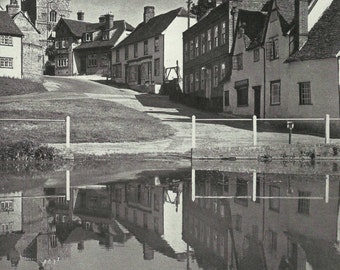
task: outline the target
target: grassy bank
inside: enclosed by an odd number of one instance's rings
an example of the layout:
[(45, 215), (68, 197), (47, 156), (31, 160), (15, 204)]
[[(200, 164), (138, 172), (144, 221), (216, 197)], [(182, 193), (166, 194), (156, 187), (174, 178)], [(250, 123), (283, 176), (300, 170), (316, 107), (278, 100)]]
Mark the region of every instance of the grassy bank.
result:
[[(89, 99), (75, 100), (25, 101), (7, 103), (1, 104), (0, 113), (2, 118), (64, 119), (68, 114), (71, 118), (71, 142), (106, 142), (143, 141), (159, 139), (172, 135), (174, 131), (170, 126), (162, 124), (160, 120), (154, 118), (148, 115), (116, 103)], [(4, 142), (13, 142), (25, 140), (30, 140), (40, 143), (61, 143), (65, 142), (65, 123), (7, 122), (2, 124), (2, 131), (0, 134), (0, 140)]]
[(39, 92), (45, 92), (47, 91), (43, 85), (39, 83), (35, 82), (25, 79), (17, 79), (4, 77), (0, 77), (0, 96), (20, 95)]

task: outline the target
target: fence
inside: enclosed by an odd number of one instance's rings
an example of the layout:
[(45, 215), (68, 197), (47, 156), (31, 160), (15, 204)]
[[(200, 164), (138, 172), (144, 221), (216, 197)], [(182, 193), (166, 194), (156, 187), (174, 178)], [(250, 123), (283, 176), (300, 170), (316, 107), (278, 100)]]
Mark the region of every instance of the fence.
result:
[(235, 118), (227, 119), (197, 119), (195, 115), (192, 116), (192, 149), (196, 148), (196, 123), (199, 122), (213, 122), (211, 121), (218, 122), (237, 122), (248, 121), (248, 122), (252, 121), (253, 145), (256, 146), (258, 141), (257, 136), (258, 132), (257, 131), (257, 125), (259, 121), (267, 121), (271, 122), (278, 121), (287, 121), (287, 128), (289, 128), (289, 144), (290, 142), (292, 129), (294, 128), (294, 121), (324, 121), (325, 129), (325, 144), (330, 144), (330, 121), (340, 121), (340, 118), (330, 118), (330, 114), (326, 114), (324, 118), (258, 118), (255, 115), (251, 118), (247, 118), (233, 119)]
[(59, 119), (10, 119), (12, 118), (6, 119), (0, 119), (0, 121), (7, 122), (11, 122), (9, 121), (16, 122), (56, 122), (56, 123), (60, 122), (65, 123), (66, 133), (65, 137), (66, 143), (66, 148), (70, 148), (70, 118), (69, 116), (65, 116), (67, 117), (63, 120)]

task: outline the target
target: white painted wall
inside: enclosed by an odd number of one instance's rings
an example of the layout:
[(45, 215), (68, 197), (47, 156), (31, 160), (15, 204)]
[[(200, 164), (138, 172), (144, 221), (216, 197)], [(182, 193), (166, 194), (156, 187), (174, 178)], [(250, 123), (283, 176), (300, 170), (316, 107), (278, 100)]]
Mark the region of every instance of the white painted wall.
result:
[(14, 37), (13, 35), (13, 46), (1, 46), (0, 44), (0, 57), (6, 57), (13, 58), (13, 68), (0, 68), (0, 76), (8, 77), (21, 78), (22, 78), (22, 48), (21, 50), (22, 42), (22, 38), (20, 37)]
[(310, 11), (309, 9), (308, 22), (308, 31), (311, 29), (320, 18), (323, 14), (326, 9), (330, 6), (333, 1), (339, 1), (337, 0), (316, 0), (311, 3), (316, 2), (316, 3)]

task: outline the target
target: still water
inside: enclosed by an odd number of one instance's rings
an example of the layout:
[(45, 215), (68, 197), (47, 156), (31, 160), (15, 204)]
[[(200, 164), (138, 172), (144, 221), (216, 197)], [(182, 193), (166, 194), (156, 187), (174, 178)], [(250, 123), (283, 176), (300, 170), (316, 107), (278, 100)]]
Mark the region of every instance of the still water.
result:
[(212, 169), (204, 169), (200, 166), (156, 170), (152, 167), (131, 173), (116, 172), (94, 164), (87, 166), (88, 170), (82, 168), (62, 169), (48, 173), (37, 170), (15, 170), (7, 169), (1, 173), (0, 186), (0, 269), (148, 269), (228, 269), (283, 270), (340, 269), (340, 219), (339, 204), (340, 178), (336, 165), (330, 164), (330, 170), (313, 170), (300, 166), (299, 170), (293, 170), (285, 163), (285, 169), (275, 171), (248, 169), (247, 164), (228, 166), (217, 166)]

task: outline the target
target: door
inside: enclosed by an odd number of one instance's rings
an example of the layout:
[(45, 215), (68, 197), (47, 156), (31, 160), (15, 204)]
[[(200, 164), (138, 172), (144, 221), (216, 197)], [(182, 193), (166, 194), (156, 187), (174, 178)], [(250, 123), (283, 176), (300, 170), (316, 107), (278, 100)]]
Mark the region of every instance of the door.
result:
[(254, 92), (254, 115), (256, 115), (259, 119), (261, 116), (261, 86), (255, 86), (254, 88), (253, 86)]
[(128, 65), (125, 65), (125, 83), (128, 84), (128, 72), (129, 70)]
[(141, 71), (142, 73), (141, 69), (142, 71), (141, 66), (140, 64), (138, 67), (138, 83), (140, 86), (141, 82)]
[(86, 74), (86, 56), (82, 56), (80, 59), (80, 72), (78, 73), (82, 74)]

